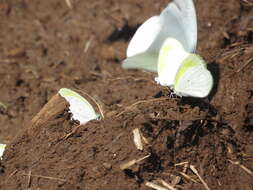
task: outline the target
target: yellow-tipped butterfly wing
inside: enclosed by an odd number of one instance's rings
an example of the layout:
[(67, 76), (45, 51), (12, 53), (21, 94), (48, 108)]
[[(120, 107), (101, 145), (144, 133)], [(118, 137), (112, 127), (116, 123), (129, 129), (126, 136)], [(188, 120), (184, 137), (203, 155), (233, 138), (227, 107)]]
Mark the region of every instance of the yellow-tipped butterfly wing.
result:
[(84, 124), (91, 120), (97, 119), (100, 115), (96, 113), (94, 109), (90, 103), (83, 97), (77, 93), (71, 90), (66, 88), (63, 88), (59, 90), (59, 94), (68, 101), (70, 105), (69, 110), (72, 114), (72, 119), (76, 120), (80, 122), (80, 124)]
[(177, 95), (182, 96), (198, 97), (201, 98), (208, 96), (213, 86), (213, 79), (211, 74), (209, 70), (207, 69), (206, 64), (203, 59), (199, 56), (195, 54), (190, 54), (183, 62), (178, 71), (176, 75), (174, 87), (174, 91)]

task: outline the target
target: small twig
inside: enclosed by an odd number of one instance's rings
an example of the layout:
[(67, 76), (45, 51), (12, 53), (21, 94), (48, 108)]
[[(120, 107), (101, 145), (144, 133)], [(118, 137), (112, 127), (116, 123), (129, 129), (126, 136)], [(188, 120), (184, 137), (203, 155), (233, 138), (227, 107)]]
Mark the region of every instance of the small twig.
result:
[(136, 128), (131, 132), (133, 132), (134, 140), (133, 138), (134, 142), (134, 143), (137, 149), (142, 151), (143, 150), (143, 146), (141, 136), (140, 130), (137, 128)]
[(6, 182), (13, 176), (18, 172), (18, 170), (14, 170), (7, 178), (8, 179), (4, 182)]
[(152, 102), (159, 101), (167, 100), (169, 98), (166, 97), (164, 98), (157, 98), (146, 100), (142, 100), (138, 101), (131, 105), (126, 107), (125, 110), (116, 115), (116, 117), (118, 117), (123, 114), (127, 111), (131, 110), (132, 109), (136, 106), (143, 103), (148, 103)]
[(9, 64), (15, 63), (18, 61), (14, 59), (0, 59), (0, 63), (4, 63)]
[(171, 116), (163, 116), (165, 117), (157, 116), (159, 117), (153, 116), (148, 117), (151, 119), (158, 120), (172, 120), (170, 121), (174, 120), (187, 121), (194, 121), (206, 119), (206, 117), (198, 117), (200, 116), (189, 118), (182, 118), (178, 119), (174, 117), (174, 118)]
[(123, 80), (131, 79), (135, 81), (149, 81), (153, 83), (157, 83), (156, 82), (150, 79), (146, 78), (142, 77), (144, 78), (138, 78), (130, 76), (126, 76), (128, 77), (120, 77), (116, 78), (108, 79), (108, 81), (112, 81)]
[(90, 46), (93, 39), (93, 37), (91, 37), (86, 43), (84, 49), (84, 53), (88, 53), (87, 52)]
[(186, 174), (187, 170), (189, 167), (189, 163), (187, 160), (186, 162), (182, 162), (174, 165), (175, 166), (183, 166), (181, 165), (185, 166), (183, 168), (183, 172), (176, 172), (178, 173), (184, 177), (185, 178), (195, 183), (199, 183), (194, 179), (190, 177), (190, 176)]
[(206, 189), (206, 190), (210, 190), (210, 189), (207, 184), (200, 175), (197, 170), (193, 165), (190, 165), (190, 169), (196, 174)]
[(149, 143), (148, 139), (141, 133), (141, 137), (144, 142), (144, 143), (148, 145)]
[(251, 6), (253, 6), (253, 3), (248, 1), (249, 0), (240, 0), (242, 1), (248, 5)]
[(72, 4), (70, 0), (65, 0), (66, 3), (69, 9), (72, 9), (73, 8)]
[(117, 10), (119, 9), (119, 7), (115, 7), (117, 8), (113, 10), (109, 12), (109, 11), (104, 10), (103, 12), (108, 16), (115, 21), (117, 22), (115, 23), (122, 23), (122, 19), (117, 18), (119, 17), (113, 16), (113, 14), (112, 13)]
[(174, 166), (178, 166), (185, 165), (189, 163), (187, 160), (186, 162), (182, 162), (180, 163), (174, 164)]
[(145, 185), (151, 188), (158, 190), (169, 190), (166, 188), (151, 182), (146, 182)]
[(151, 154), (150, 154), (146, 156), (137, 160), (135, 159), (128, 162), (120, 165), (120, 169), (123, 170), (124, 170), (131, 167), (132, 166), (148, 158), (148, 156), (149, 158)]
[(28, 177), (27, 188), (30, 188), (31, 184), (31, 169), (28, 174)]
[(222, 62), (229, 58), (237, 56), (241, 51), (245, 49), (246, 48), (241, 47), (243, 48), (237, 48), (228, 52), (224, 53), (216, 58), (218, 59), (216, 60), (220, 60)]
[(111, 144), (113, 144), (117, 142), (124, 134), (125, 133), (121, 133), (115, 137), (111, 142)]
[(52, 180), (61, 181), (65, 182), (68, 181), (60, 178), (58, 178), (47, 176), (38, 175), (24, 174), (20, 174), (22, 175), (34, 177), (42, 178)]
[(230, 37), (228, 33), (224, 30), (222, 29), (224, 28), (220, 28), (220, 30), (222, 34), (226, 39), (230, 39)]
[(229, 162), (235, 165), (237, 165), (244, 170), (244, 171), (252, 176), (253, 176), (253, 171), (252, 171), (243, 165), (239, 163), (241, 162), (237, 161), (235, 162), (231, 160), (228, 160)]
[(90, 74), (94, 75), (96, 77), (102, 78), (103, 79), (107, 77), (104, 73), (100, 73), (95, 71), (90, 71)]
[(189, 162), (187, 162), (184, 164), (183, 171), (185, 173), (186, 173), (188, 168), (189, 168)]
[(171, 190), (178, 190), (175, 188), (174, 187), (163, 180), (159, 180), (160, 183), (168, 189)]
[(181, 177), (179, 176), (175, 176), (175, 177), (172, 181), (171, 183), (173, 187), (180, 183), (181, 179)]
[(195, 183), (199, 183), (197, 181), (185, 173), (181, 172), (177, 172), (185, 178)]
[(247, 65), (253, 61), (253, 58), (250, 58), (247, 62), (236, 71), (236, 73), (241, 72)]
[(65, 135), (60, 139), (65, 140), (67, 139), (74, 134), (81, 125), (79, 125), (75, 127), (74, 126), (73, 130), (69, 133)]

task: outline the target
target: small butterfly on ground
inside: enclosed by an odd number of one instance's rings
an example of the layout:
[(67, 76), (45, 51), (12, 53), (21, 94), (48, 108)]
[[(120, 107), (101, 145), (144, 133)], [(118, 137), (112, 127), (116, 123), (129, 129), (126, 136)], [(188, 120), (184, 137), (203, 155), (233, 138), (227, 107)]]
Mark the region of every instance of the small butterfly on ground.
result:
[(71, 90), (66, 88), (63, 88), (59, 90), (59, 94), (64, 98), (67, 100), (70, 105), (69, 110), (72, 114), (72, 119), (80, 122), (80, 124), (84, 124), (91, 120), (97, 119), (101, 116), (98, 114), (97, 114), (91, 104), (83, 97), (77, 93)]

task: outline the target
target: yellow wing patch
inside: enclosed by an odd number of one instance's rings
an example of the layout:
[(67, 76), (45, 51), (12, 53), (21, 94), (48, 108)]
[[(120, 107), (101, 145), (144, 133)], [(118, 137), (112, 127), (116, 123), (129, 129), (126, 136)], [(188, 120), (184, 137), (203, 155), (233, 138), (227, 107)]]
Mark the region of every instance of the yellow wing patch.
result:
[(177, 85), (178, 82), (184, 75), (189, 69), (193, 67), (202, 65), (206, 67), (205, 61), (199, 56), (195, 54), (190, 54), (183, 62), (178, 71), (176, 75), (175, 81), (175, 85)]
[(159, 53), (158, 64), (158, 73), (161, 73), (164, 69), (164, 68), (167, 63), (167, 58), (170, 54), (171, 53), (174, 51), (180, 51), (184, 50), (183, 47), (180, 42), (173, 38), (170, 38), (170, 37), (166, 39), (161, 48)]

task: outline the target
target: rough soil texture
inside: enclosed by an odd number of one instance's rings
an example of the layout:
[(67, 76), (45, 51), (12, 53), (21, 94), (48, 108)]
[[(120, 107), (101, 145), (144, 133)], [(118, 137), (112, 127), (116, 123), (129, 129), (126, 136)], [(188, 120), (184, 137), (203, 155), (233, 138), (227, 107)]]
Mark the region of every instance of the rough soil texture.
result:
[[(215, 86), (208, 99), (178, 98), (170, 98), (168, 89), (154, 83), (154, 74), (137, 70), (124, 72), (121, 67), (121, 62), (124, 58), (128, 42), (138, 26), (146, 19), (158, 13), (167, 5), (168, 1), (162, 0), (110, 0), (92, 1), (70, 0), (72, 6), (71, 10), (63, 0), (33, 0), (1, 0), (0, 5), (0, 85), (1, 89), (0, 102), (8, 107), (0, 106), (0, 143), (9, 143), (0, 164), (0, 189), (8, 190), (21, 189), (81, 189), (118, 190), (151, 189), (145, 186), (145, 182), (162, 179), (171, 184), (175, 183), (177, 189), (193, 190), (206, 189), (198, 178), (189, 168), (184, 171), (184, 166), (177, 163), (187, 162), (194, 165), (211, 190), (253, 190), (253, 184), (253, 59), (253, 2), (240, 0), (196, 0), (199, 30), (198, 53), (205, 58), (215, 80)], [(67, 87), (93, 96), (102, 108), (105, 116), (104, 120), (90, 122), (82, 127), (71, 120), (66, 102), (55, 94), (61, 87)], [(134, 145), (132, 132), (133, 128), (139, 128), (148, 142), (144, 147), (144, 151), (138, 151)], [(141, 158), (147, 155), (151, 156), (125, 171), (120, 171), (120, 165), (129, 161)], [(41, 109), (50, 100), (43, 113)], [(187, 174), (191, 180), (183, 176), (181, 172)]]

